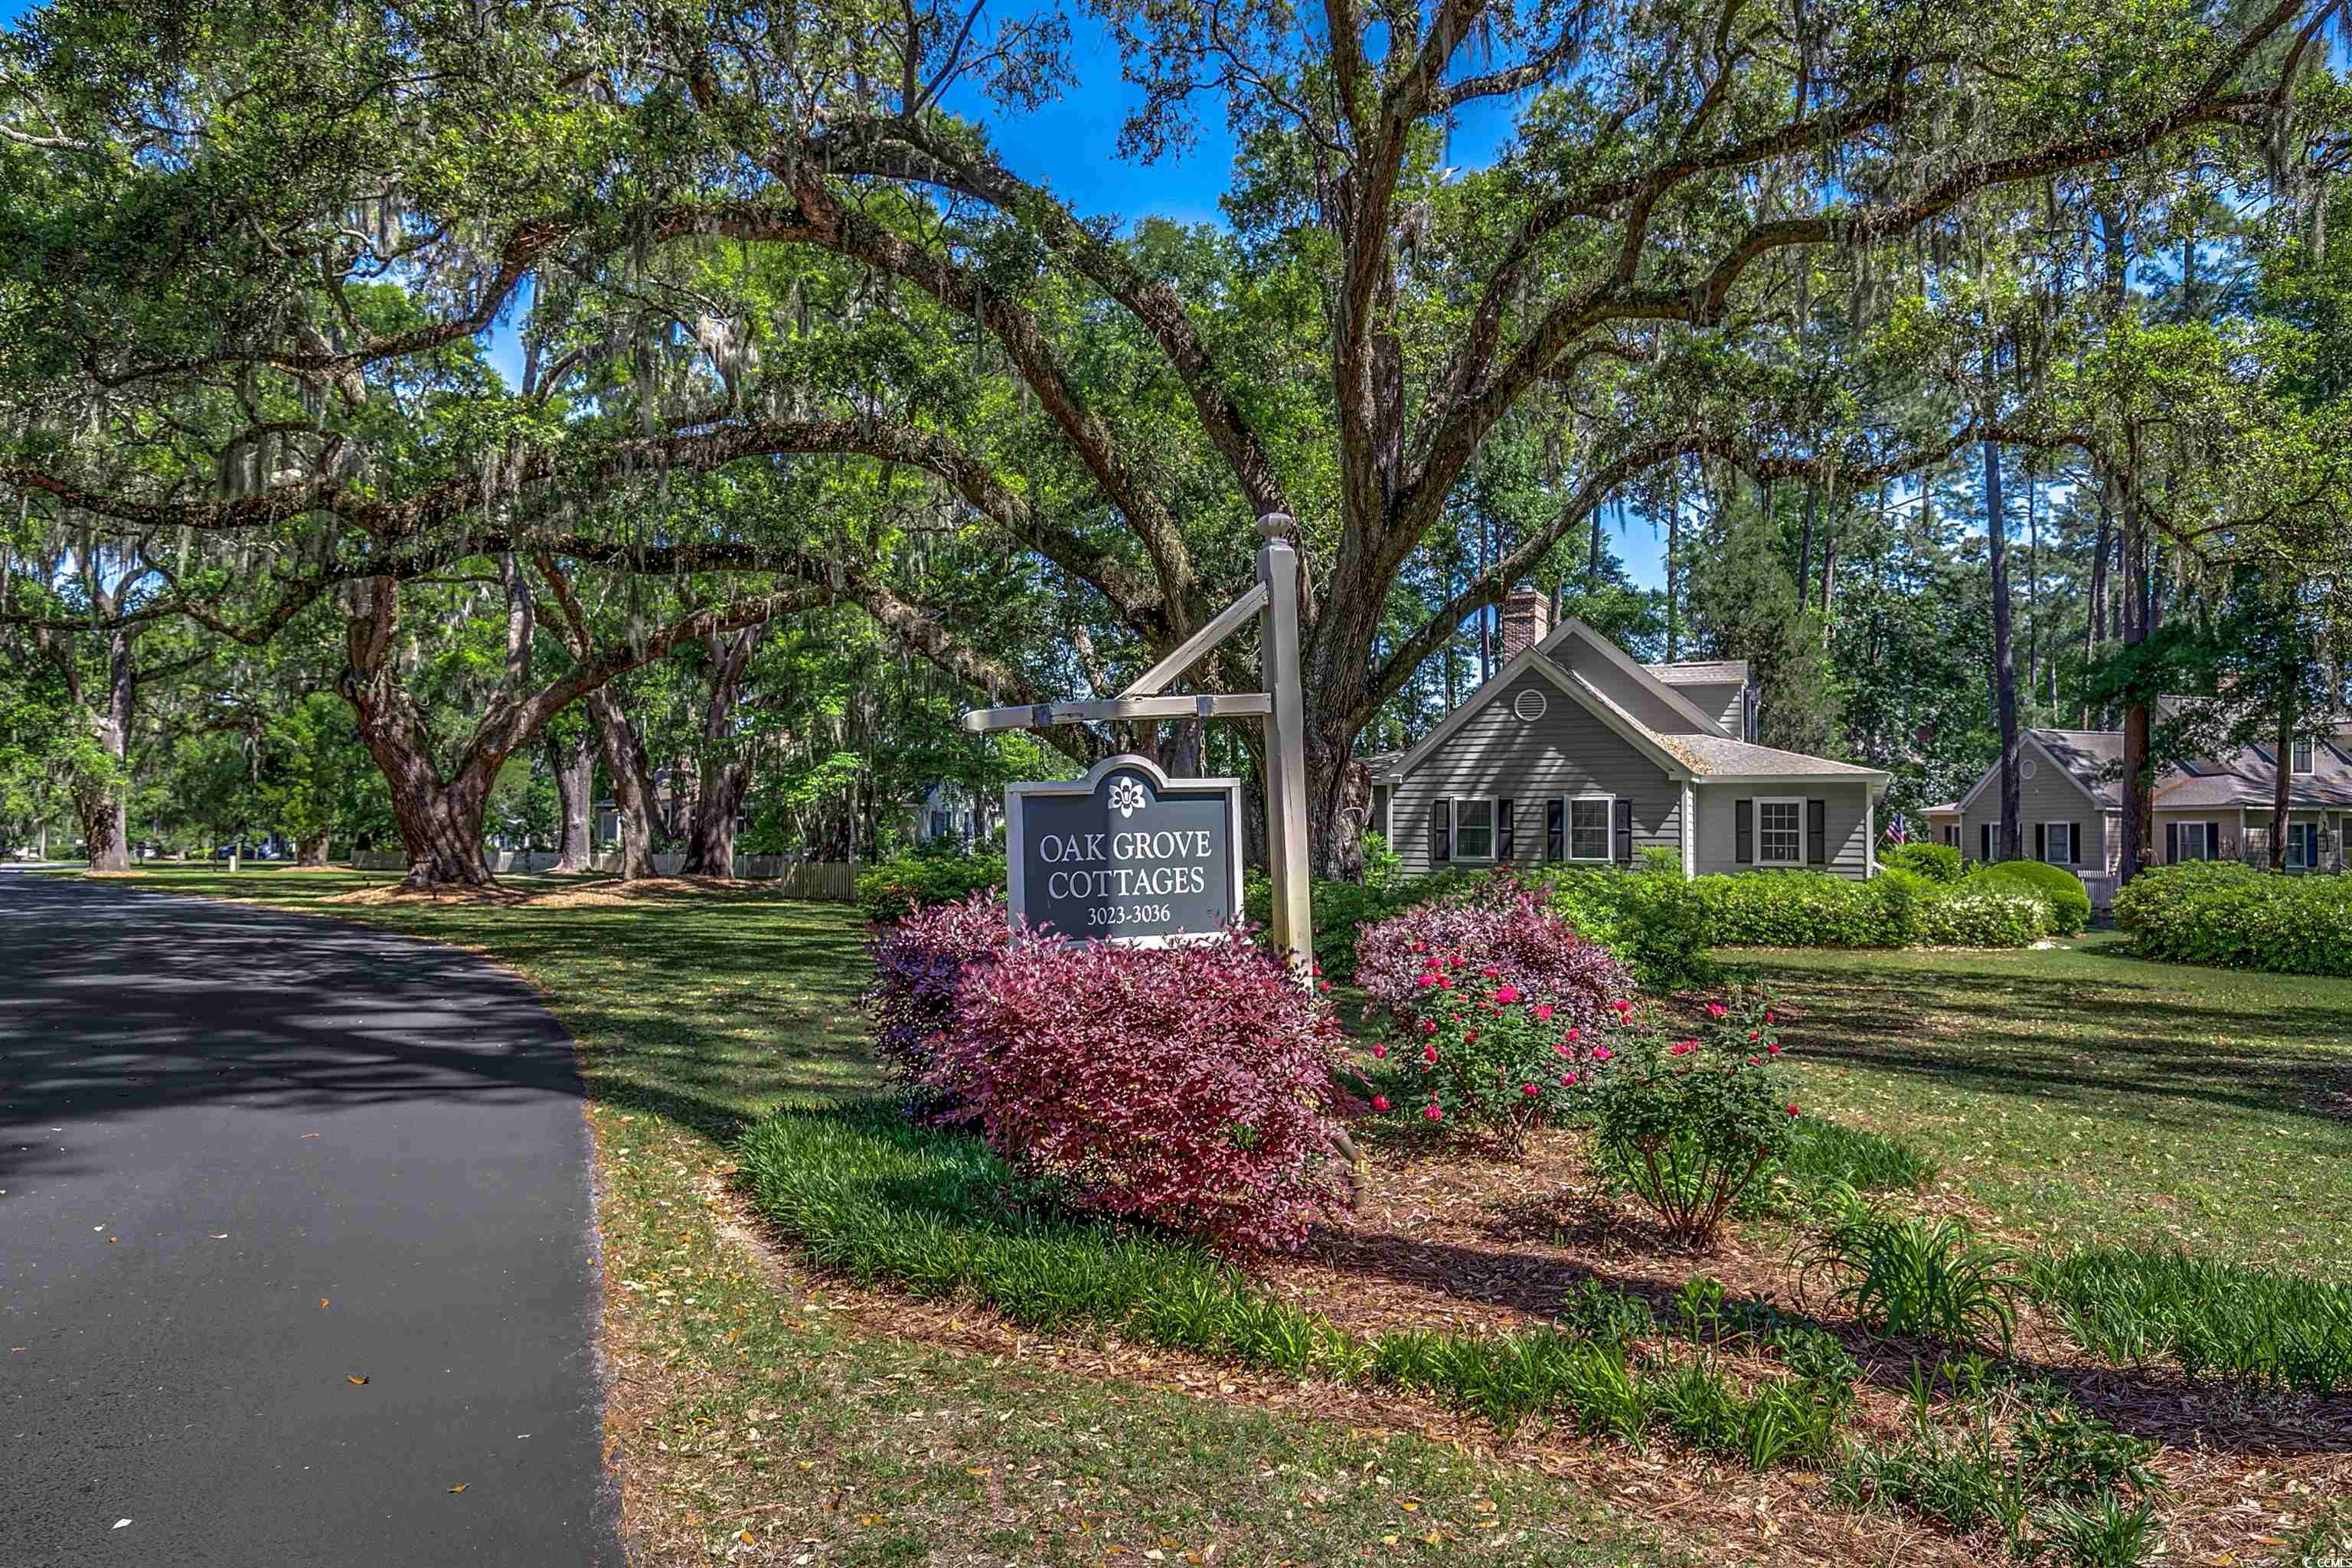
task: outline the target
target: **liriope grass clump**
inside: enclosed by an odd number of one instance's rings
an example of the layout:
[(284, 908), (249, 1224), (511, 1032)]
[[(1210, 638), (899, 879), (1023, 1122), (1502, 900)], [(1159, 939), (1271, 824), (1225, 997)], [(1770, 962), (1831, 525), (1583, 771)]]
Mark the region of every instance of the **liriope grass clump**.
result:
[(2013, 1561), (2064, 1563), (2071, 1568), (2128, 1568), (2147, 1559), (2160, 1542), (2155, 1503), (2165, 1489), (2150, 1465), (2158, 1447), (2086, 1415), (2055, 1384), (2037, 1383), (1975, 1402), (1958, 1427), (1934, 1428), (1922, 1413), (1912, 1436), (1891, 1443), (1850, 1443), (1828, 1480), (1831, 1499), (1847, 1507), (1899, 1509), (1962, 1535), (1994, 1533)]
[(2170, 1359), (2193, 1377), (2229, 1377), (2262, 1386), (2302, 1390), (2326, 1395), (2352, 1386), (2352, 1288), (2253, 1268), (2201, 1260), (2176, 1251), (2105, 1246), (2035, 1260), (2028, 1279), (2032, 1297), (2056, 1314), (2067, 1332), (2087, 1350), (2117, 1364), (2139, 1366)]
[(1970, 1225), (1957, 1216), (1919, 1217), (1898, 1215), (1846, 1189), (1835, 1194), (1820, 1232), (1797, 1256), (1805, 1276), (1822, 1285), (1832, 1301), (1875, 1330), (1964, 1344), (1995, 1339), (2006, 1352), (2015, 1329), (2015, 1303), (2022, 1283), (2012, 1268), (2018, 1258), (2009, 1249), (1980, 1241)]

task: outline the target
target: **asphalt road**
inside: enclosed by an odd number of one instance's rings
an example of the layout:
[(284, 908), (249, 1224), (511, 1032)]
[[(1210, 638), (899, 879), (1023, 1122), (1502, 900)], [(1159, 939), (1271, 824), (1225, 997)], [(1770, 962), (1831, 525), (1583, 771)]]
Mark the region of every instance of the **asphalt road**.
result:
[(0, 875), (0, 1565), (604, 1565), (623, 1562), (601, 1450), (602, 1388), (595, 1351), (600, 1284), (580, 1089), (567, 1037), (519, 979), (453, 950), (316, 920), (30, 875)]

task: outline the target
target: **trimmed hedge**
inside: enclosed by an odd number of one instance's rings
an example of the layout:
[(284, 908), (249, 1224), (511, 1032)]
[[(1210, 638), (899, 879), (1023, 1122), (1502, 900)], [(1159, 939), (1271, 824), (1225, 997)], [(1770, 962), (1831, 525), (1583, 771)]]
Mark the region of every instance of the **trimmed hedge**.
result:
[(870, 920), (885, 923), (899, 921), (915, 910), (937, 905), (961, 903), (976, 893), (1002, 892), (1007, 886), (1007, 863), (1004, 852), (1002, 848), (971, 852), (914, 851), (872, 867), (856, 877), (856, 901)]
[(2290, 875), (2223, 860), (2151, 868), (2132, 878), (2116, 895), (2115, 916), (2141, 955), (2158, 960), (2272, 972), (2352, 977), (2352, 875)]
[(1889, 847), (1877, 857), (1882, 868), (1905, 870), (1935, 883), (1950, 884), (1959, 882), (1966, 873), (1967, 863), (1959, 849), (1952, 846), (1926, 842), (1912, 842)]
[(1962, 887), (1995, 888), (2021, 885), (2041, 892), (2051, 904), (2059, 934), (2077, 934), (2086, 928), (2092, 910), (2091, 898), (2081, 878), (2064, 867), (2030, 860), (2012, 860), (1984, 866), (1967, 877)]
[(1699, 878), (1694, 884), (1707, 910), (1709, 936), (1714, 944), (1801, 947), (1897, 947), (1924, 944), (1998, 947), (2023, 946), (2050, 933), (2056, 922), (2047, 898), (2026, 887), (1945, 887), (1897, 868), (1864, 882), (1811, 871), (1767, 871)]

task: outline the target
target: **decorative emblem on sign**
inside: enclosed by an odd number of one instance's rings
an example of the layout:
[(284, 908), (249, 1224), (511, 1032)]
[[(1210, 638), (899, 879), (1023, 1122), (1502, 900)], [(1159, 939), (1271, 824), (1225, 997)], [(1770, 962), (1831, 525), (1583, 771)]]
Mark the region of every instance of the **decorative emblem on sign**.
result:
[(1119, 813), (1122, 819), (1128, 818), (1144, 808), (1148, 803), (1146, 793), (1141, 784), (1134, 779), (1122, 777), (1114, 783), (1109, 796), (1109, 806)]

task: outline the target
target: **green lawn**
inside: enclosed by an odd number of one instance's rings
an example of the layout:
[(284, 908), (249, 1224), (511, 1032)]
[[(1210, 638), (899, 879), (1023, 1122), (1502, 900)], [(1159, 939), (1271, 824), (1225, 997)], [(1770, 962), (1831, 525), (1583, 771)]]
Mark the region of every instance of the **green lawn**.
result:
[(2097, 933), (2052, 949), (1994, 952), (1745, 951), (1724, 954), (1786, 1000), (1798, 1016), (1787, 1034), (1811, 1109), (1895, 1134), (1930, 1155), (2010, 1227), (2048, 1247), (2095, 1241), (2182, 1246), (2219, 1260), (2300, 1267), (2334, 1280), (2352, 1273), (2352, 981), (2252, 973), (2136, 961), (2114, 933)]
[[(858, 917), (847, 907), (749, 896), (567, 908), (467, 904), (319, 905), (320, 899), (385, 878), (165, 868), (129, 885), (302, 909), (468, 946), (530, 978), (580, 1042), (599, 1163), (608, 1298), (606, 1352), (616, 1378), (610, 1434), (624, 1478), (626, 1520), (646, 1562), (688, 1563), (743, 1550), (745, 1561), (858, 1565), (1138, 1562), (1310, 1564), (1431, 1560), (1469, 1547), (1503, 1564), (1642, 1563), (1671, 1558), (1567, 1483), (1475, 1460), (1417, 1436), (1387, 1437), (1058, 1368), (1051, 1358), (957, 1354), (887, 1332), (855, 1297), (750, 1245), (723, 1201), (733, 1140), (770, 1111), (877, 1092), (853, 1004), (865, 972)], [(552, 879), (509, 879), (513, 888), (554, 889)]]

